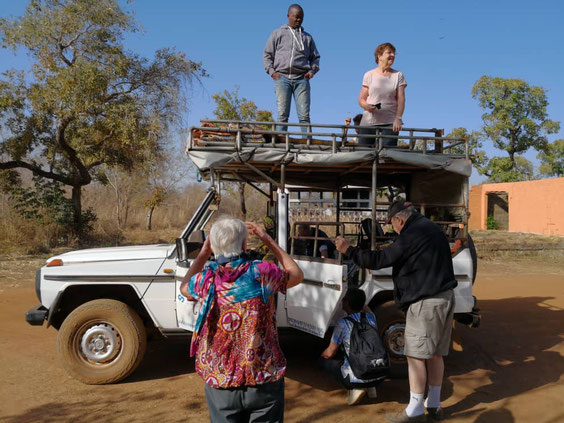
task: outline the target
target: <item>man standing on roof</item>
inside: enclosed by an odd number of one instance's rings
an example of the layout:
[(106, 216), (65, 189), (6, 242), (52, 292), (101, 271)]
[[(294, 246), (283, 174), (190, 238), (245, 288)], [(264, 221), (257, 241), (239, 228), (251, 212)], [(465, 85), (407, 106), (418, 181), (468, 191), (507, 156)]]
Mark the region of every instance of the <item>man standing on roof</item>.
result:
[[(263, 55), (263, 61), (266, 72), (271, 76), (274, 81), (278, 112), (278, 122), (288, 122), (292, 95), (295, 101), (297, 114), (300, 123), (310, 123), (310, 85), (309, 80), (318, 72), (320, 56), (312, 36), (303, 29), (302, 25), (304, 14), (302, 7), (297, 4), (292, 4), (288, 9), (288, 23), (272, 32), (266, 44)], [(283, 131), (287, 131), (287, 126), (281, 126), (276, 129)], [(301, 127), (302, 131), (306, 131), (307, 127)]]
[[(453, 290), (457, 285), (454, 273), (449, 243), (442, 229), (437, 225), (416, 211), (411, 203), (396, 199), (391, 205), (388, 211), (388, 221), (399, 235), (393, 243), (384, 249), (372, 251), (350, 246), (344, 238), (337, 237), (335, 243), (338, 250), (350, 258), (359, 266), (374, 270), (393, 266), (394, 297), (397, 306), (406, 313), (406, 323), (404, 339), (404, 352), (407, 357), (410, 389), (410, 401), (406, 409), (400, 413), (387, 415), (387, 420), (393, 422), (427, 422), (424, 407), (434, 420), (441, 420), (443, 416), (440, 400), (440, 395), (444, 371), (443, 357), (449, 353), (454, 307), (454, 295)], [(428, 383), (428, 394), (426, 399), (423, 397)]]

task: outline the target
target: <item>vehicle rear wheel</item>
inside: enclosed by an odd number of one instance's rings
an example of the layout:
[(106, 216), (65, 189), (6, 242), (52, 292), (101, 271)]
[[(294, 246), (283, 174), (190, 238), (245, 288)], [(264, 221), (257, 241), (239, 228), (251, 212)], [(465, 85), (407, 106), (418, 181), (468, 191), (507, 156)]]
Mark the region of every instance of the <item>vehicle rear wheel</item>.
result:
[(119, 301), (108, 299), (100, 299), (88, 302), (82, 305), (69, 314), (62, 324), (58, 335), (57, 344), (58, 354), (66, 371), (74, 378), (86, 384), (105, 384), (114, 383), (124, 379), (136, 369), (142, 360), (146, 346), (146, 330), (140, 317), (131, 307)]
[(390, 360), (390, 377), (407, 377), (407, 362), (404, 351), (405, 314), (399, 309), (398, 309), (393, 301), (389, 301), (379, 306), (376, 306), (374, 310), (378, 325), (378, 329), (384, 345), (388, 352)]
[(472, 284), (474, 284), (477, 274), (477, 253), (475, 245), (471, 236), (468, 233), (468, 248), (469, 248), (472, 260), (473, 272)]

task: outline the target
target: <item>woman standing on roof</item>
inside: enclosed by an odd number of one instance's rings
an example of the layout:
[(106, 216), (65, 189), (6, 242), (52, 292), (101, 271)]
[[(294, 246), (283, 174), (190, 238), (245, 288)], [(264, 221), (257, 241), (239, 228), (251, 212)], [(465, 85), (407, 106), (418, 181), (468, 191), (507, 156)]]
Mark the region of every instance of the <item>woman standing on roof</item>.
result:
[[(402, 117), (405, 106), (405, 88), (407, 84), (403, 73), (391, 68), (394, 61), (396, 49), (391, 43), (382, 43), (375, 50), (375, 59), (378, 66), (364, 74), (363, 80), (358, 102), (364, 111), (360, 125), (371, 127), (360, 130), (360, 134), (370, 134), (397, 135), (403, 126)], [(382, 146), (396, 146), (398, 140), (394, 138), (383, 138)], [(374, 138), (359, 137), (359, 144), (374, 144)]]

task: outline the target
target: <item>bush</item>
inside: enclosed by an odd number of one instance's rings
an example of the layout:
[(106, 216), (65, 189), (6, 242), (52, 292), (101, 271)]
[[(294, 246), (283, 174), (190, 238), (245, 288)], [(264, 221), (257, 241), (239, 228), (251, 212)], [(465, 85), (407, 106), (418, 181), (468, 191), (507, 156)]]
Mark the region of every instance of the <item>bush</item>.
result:
[(499, 225), (494, 216), (493, 215), (489, 215), (487, 218), (487, 230), (495, 230), (499, 229)]

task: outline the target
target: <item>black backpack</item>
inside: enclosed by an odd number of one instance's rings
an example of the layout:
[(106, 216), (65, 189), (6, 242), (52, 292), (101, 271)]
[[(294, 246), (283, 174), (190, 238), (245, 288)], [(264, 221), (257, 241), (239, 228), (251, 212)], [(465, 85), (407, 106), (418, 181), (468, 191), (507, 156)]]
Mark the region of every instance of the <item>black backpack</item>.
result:
[(378, 332), (377, 329), (371, 326), (366, 319), (365, 313), (361, 313), (360, 323), (349, 317), (345, 318), (352, 322), (353, 326), (350, 338), (350, 344), (349, 353), (346, 354), (352, 370), (356, 378), (363, 380), (368, 380), (382, 378), (386, 377), (389, 372), (389, 358)]

